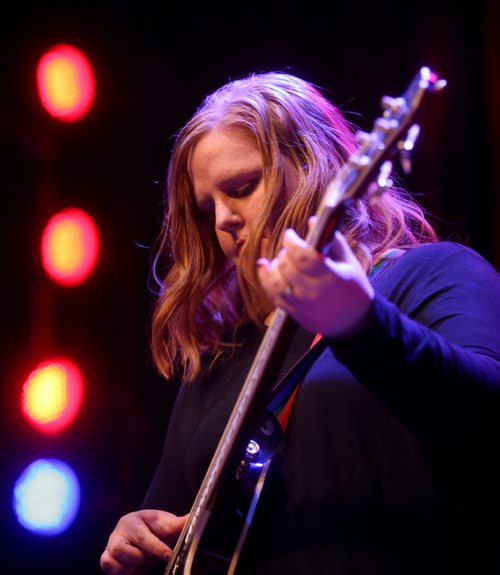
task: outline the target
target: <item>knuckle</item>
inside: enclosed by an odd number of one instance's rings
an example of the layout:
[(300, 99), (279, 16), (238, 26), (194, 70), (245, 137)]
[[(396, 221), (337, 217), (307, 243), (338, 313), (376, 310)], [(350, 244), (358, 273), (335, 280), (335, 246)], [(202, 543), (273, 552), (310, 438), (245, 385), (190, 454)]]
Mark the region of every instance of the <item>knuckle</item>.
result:
[(143, 548), (148, 536), (148, 531), (146, 528), (142, 527), (137, 529), (134, 535), (134, 543), (138, 545), (141, 548)]
[(112, 562), (107, 551), (106, 551), (101, 555), (100, 560), (100, 567), (107, 573), (111, 573), (112, 563)]
[(170, 524), (169, 519), (156, 515), (151, 518), (149, 522), (149, 526), (150, 530), (154, 533), (159, 534), (170, 531)]
[(120, 538), (118, 539), (110, 539), (107, 549), (108, 553), (104, 560), (109, 564), (112, 562), (112, 558), (116, 558), (120, 557), (123, 553), (124, 547), (124, 541)]
[(313, 265), (316, 259), (317, 255), (315, 251), (311, 249), (307, 248), (303, 248), (296, 251), (293, 255), (293, 260), (296, 266), (302, 269), (306, 269)]
[(119, 573), (125, 573), (124, 568), (121, 562), (121, 557), (124, 553), (118, 547), (112, 548), (109, 546), (101, 556), (100, 561), (100, 566), (106, 575), (115, 575)]

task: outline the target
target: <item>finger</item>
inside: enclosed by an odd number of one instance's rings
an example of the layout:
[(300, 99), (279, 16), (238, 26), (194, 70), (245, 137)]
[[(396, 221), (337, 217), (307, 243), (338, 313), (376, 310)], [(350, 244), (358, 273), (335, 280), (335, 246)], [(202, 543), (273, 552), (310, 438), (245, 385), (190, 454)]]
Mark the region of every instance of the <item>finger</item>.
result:
[(140, 562), (151, 556), (164, 560), (169, 558), (172, 552), (171, 547), (161, 539), (146, 529), (137, 531), (136, 533), (130, 542), (131, 549), (127, 551), (131, 559), (136, 559)]
[(132, 566), (140, 565), (148, 561), (153, 557), (163, 560), (168, 559), (172, 552), (171, 548), (145, 528), (136, 530), (133, 536), (115, 538), (108, 546), (109, 551), (116, 560), (125, 565)]
[[(153, 549), (147, 549), (155, 555), (161, 557), (158, 553), (170, 555), (171, 549), (168, 545), (174, 545), (188, 518), (189, 514), (178, 516), (168, 512), (157, 510), (142, 510), (141, 515), (144, 522), (147, 527), (146, 533), (151, 533), (155, 539), (149, 541), (156, 546), (157, 552)], [(155, 545), (158, 541), (162, 544), (159, 546)]]
[[(132, 513), (122, 517), (118, 523), (114, 533), (109, 539), (108, 548), (113, 557), (124, 564), (137, 564), (152, 555), (160, 559), (164, 559), (170, 555), (172, 551), (168, 544), (163, 540), (173, 533), (175, 528), (173, 519), (178, 519), (173, 515), (166, 512), (151, 510), (141, 510), (140, 512)], [(170, 522), (171, 527), (167, 527)]]
[(102, 554), (100, 560), (100, 566), (106, 575), (125, 575), (128, 570), (112, 556), (110, 552), (106, 549)]
[(308, 220), (308, 231), (310, 232), (316, 223), (318, 218), (316, 217), (318, 216), (312, 215)]
[(257, 260), (258, 271), (259, 270), (267, 270), (269, 267), (270, 263), (268, 259), (264, 257), (262, 257)]
[[(323, 262), (323, 257), (318, 251), (297, 235), (293, 229), (286, 229), (284, 236), (284, 246), (287, 251), (277, 256), (280, 260), (283, 271), (286, 276), (296, 271), (305, 273), (311, 275), (315, 275), (324, 272), (325, 266)], [(289, 264), (293, 265), (291, 270)]]
[[(180, 533), (184, 527), (189, 517), (189, 513), (182, 516), (178, 516), (164, 512), (160, 512), (160, 530), (157, 534), (165, 541), (165, 540), (169, 543), (175, 543)], [(165, 513), (165, 519), (162, 520), (163, 513)]]
[(279, 263), (276, 258), (271, 262), (270, 262), (264, 258), (258, 259), (258, 263), (257, 275), (262, 287), (270, 301), (276, 306), (287, 307), (288, 301), (292, 293), (292, 289), (290, 285), (283, 276), (281, 272)]
[(100, 560), (100, 566), (106, 575), (138, 575), (148, 573), (157, 561), (157, 559), (149, 555), (146, 556), (137, 561), (130, 561), (129, 559), (124, 562), (117, 560), (107, 548), (102, 554)]

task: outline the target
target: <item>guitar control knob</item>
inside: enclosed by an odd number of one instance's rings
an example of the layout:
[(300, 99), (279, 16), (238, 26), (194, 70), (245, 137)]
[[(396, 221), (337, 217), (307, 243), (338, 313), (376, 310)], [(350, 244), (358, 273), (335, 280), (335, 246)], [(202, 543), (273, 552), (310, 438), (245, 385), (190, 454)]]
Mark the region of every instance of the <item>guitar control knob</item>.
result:
[(262, 465), (258, 460), (261, 455), (261, 449), (258, 443), (254, 440), (250, 440), (246, 448), (245, 453), (245, 457), (240, 461), (238, 466), (236, 470), (236, 479), (240, 480), (246, 475), (250, 472), (256, 467), (261, 467)]
[(246, 455), (247, 459), (251, 461), (254, 460), (260, 456), (261, 450), (259, 444), (253, 440), (250, 440), (246, 449)]

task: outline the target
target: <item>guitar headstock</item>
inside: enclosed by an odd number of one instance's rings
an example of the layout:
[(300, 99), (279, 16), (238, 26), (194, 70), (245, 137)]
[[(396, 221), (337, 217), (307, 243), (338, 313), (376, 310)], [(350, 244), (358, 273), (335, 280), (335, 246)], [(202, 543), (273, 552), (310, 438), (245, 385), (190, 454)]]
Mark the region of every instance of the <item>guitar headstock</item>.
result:
[(396, 132), (395, 138), (401, 165), (405, 173), (409, 173), (411, 169), (410, 156), (421, 129), (418, 124), (413, 124), (408, 128), (421, 103), (423, 96), (427, 91), (434, 92), (442, 90), (447, 84), (446, 80), (439, 78), (437, 74), (427, 67), (422, 67), (417, 74), (403, 95), (397, 99), (389, 96), (382, 96), (381, 105), (384, 111), (382, 117), (375, 120), (374, 131), (380, 129), (390, 135), (391, 129)]
[(415, 76), (404, 93), (398, 97), (383, 96), (381, 100), (382, 115), (375, 120), (371, 132), (357, 132), (357, 138), (359, 146), (327, 186), (323, 201), (317, 213), (318, 221), (306, 239), (314, 247), (321, 249), (326, 237), (332, 233), (331, 212), (343, 206), (349, 200), (360, 197), (369, 189), (372, 182), (376, 181), (380, 192), (384, 185), (390, 185), (391, 159), (396, 153), (400, 154), (402, 168), (406, 171), (410, 169), (410, 155), (420, 131), (419, 126), (412, 122), (425, 93), (439, 91), (446, 86), (446, 80), (440, 79), (437, 74), (427, 67), (422, 67)]
[[(407, 160), (418, 136), (420, 130), (417, 124), (410, 125), (422, 101), (424, 95), (427, 91), (434, 92), (441, 90), (446, 86), (446, 81), (440, 78), (427, 67), (422, 67), (401, 97), (383, 96), (381, 100), (382, 116), (376, 119), (370, 133), (362, 132), (357, 133), (359, 148), (349, 159), (345, 167), (347, 171), (355, 173), (346, 179), (346, 184), (352, 185), (352, 190), (344, 186), (342, 198), (355, 197), (363, 192), (360, 185), (373, 175), (383, 162), (399, 150)], [(353, 175), (359, 180), (359, 185), (355, 187)]]

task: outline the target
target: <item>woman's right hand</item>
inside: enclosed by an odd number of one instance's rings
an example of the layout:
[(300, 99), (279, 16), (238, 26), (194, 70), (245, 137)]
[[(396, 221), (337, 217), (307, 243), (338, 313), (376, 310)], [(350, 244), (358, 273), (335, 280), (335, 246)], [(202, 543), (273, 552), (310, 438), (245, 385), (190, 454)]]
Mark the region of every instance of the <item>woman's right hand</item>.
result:
[(140, 575), (145, 573), (153, 567), (158, 560), (168, 561), (175, 543), (187, 520), (188, 515), (180, 517), (168, 512), (158, 510), (146, 509), (127, 514), (120, 519), (110, 536), (105, 551), (101, 554), (100, 566), (107, 575)]

